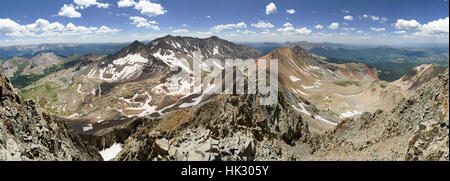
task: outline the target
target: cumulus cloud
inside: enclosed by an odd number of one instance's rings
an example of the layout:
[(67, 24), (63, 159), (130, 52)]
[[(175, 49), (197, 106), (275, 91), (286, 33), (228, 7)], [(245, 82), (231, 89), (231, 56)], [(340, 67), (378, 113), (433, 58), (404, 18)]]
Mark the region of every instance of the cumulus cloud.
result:
[(338, 29), (339, 27), (339, 23), (335, 22), (334, 22), (328, 26), (329, 29), (334, 30)]
[(130, 24), (135, 24), (137, 28), (143, 27), (148, 29), (159, 30), (160, 30), (159, 26), (155, 25), (158, 24), (156, 21), (149, 21), (145, 18), (137, 16), (133, 16), (129, 18), (131, 19), (130, 20), (134, 21)]
[(394, 25), (395, 28), (398, 29), (399, 29), (416, 30), (420, 28), (420, 26), (421, 26), (419, 22), (418, 22), (414, 19), (410, 20), (398, 19), (396, 23)]
[(77, 6), (75, 7), (78, 9), (82, 9), (87, 8), (91, 6), (97, 6), (99, 8), (108, 8), (109, 6), (109, 4), (107, 3), (101, 3), (96, 1), (98, 0), (74, 0), (74, 2)]
[(171, 31), (174, 33), (188, 33), (189, 31), (185, 29), (177, 29), (175, 30)]
[[(402, 19), (398, 19), (396, 23), (393, 24), (394, 28), (399, 29), (403, 29), (407, 30), (416, 31), (413, 35), (418, 36), (439, 37), (448, 37), (449, 33), (449, 17), (448, 17), (444, 19), (441, 19), (429, 22), (426, 24), (421, 24), (417, 21), (415, 19), (407, 20)], [(401, 32), (403, 31), (399, 31), (397, 32)]]
[(403, 30), (399, 31), (395, 31), (394, 33), (399, 34), (406, 34), (407, 32)]
[(142, 15), (146, 15), (147, 16), (152, 17), (165, 14), (167, 12), (161, 4), (155, 3), (150, 2), (152, 1), (146, 0), (141, 0), (138, 2), (133, 1), (135, 0), (121, 0), (118, 2), (118, 6), (121, 8), (129, 7), (133, 7), (134, 9), (139, 10)]
[(262, 32), (260, 33), (263, 35), (267, 35), (271, 33), (272, 32), (268, 29), (266, 29)]
[(277, 8), (275, 4), (272, 2), (266, 6), (266, 15), (268, 15), (273, 14), (277, 12)]
[(351, 12), (348, 10), (343, 10), (340, 12), (349, 14)]
[(261, 20), (259, 20), (258, 23), (254, 24), (252, 24), (250, 25), (256, 28), (265, 29), (273, 28), (274, 26), (274, 25), (268, 22), (265, 22)]
[(8, 19), (0, 19), (0, 35), (7, 35), (16, 32), (20, 26), (20, 25), (13, 21), (14, 20)]
[(298, 29), (294, 28), (292, 24), (288, 22), (288, 23), (283, 24), (284, 28), (280, 28), (276, 30), (279, 32), (291, 34), (304, 35), (308, 35), (312, 33), (313, 32), (305, 27), (301, 28)]
[(121, 8), (126, 7), (132, 7), (136, 5), (136, 2), (133, 0), (121, 0), (117, 2), (118, 6), (119, 7)]
[(81, 13), (79, 13), (79, 12), (75, 10), (75, 8), (72, 4), (68, 5), (64, 4), (63, 6), (58, 13), (59, 16), (63, 16), (71, 18), (81, 18)]
[(342, 30), (347, 31), (354, 31), (357, 29), (355, 28), (349, 28), (346, 27), (342, 28)]
[(449, 17), (446, 17), (448, 18), (436, 20), (423, 25), (420, 27), (418, 32), (414, 33), (414, 35), (419, 36), (441, 37), (448, 37), (449, 35)]
[(240, 28), (247, 28), (247, 25), (243, 22), (239, 22), (241, 23), (233, 24), (224, 24), (218, 25), (210, 29), (213, 31), (218, 32), (229, 29)]
[(319, 25), (314, 26), (315, 29), (323, 29), (324, 27), (323, 26), (319, 24)]
[(355, 18), (352, 16), (348, 15), (343, 18), (346, 20), (351, 21)]
[(372, 21), (377, 21), (381, 23), (383, 23), (387, 22), (388, 19), (385, 17), (381, 17), (370, 15), (372, 16), (369, 16)]
[(295, 32), (296, 34), (301, 35), (308, 35), (312, 33), (313, 32), (305, 27), (302, 28), (298, 29), (295, 30)]
[(39, 19), (35, 21), (35, 23), (25, 25), (21, 25), (9, 19), (0, 19), (0, 35), (3, 35), (15, 37), (42, 37), (65, 36), (87, 34), (95, 34), (114, 33), (122, 30), (110, 28), (106, 26), (97, 27), (93, 27), (77, 26), (72, 23), (68, 23), (67, 25), (63, 25), (62, 23), (56, 22), (51, 23), (44, 19)]
[(102, 26), (98, 29), (96, 29), (94, 33), (99, 34), (114, 33), (121, 31), (117, 29), (112, 29), (106, 26)]
[(254, 34), (257, 32), (252, 31), (247, 29), (247, 30), (242, 31), (243, 34)]
[(290, 9), (286, 10), (286, 13), (289, 14), (295, 14), (296, 12), (297, 11), (293, 9)]
[(378, 32), (383, 31), (387, 30), (384, 28), (379, 28), (371, 27), (370, 30)]

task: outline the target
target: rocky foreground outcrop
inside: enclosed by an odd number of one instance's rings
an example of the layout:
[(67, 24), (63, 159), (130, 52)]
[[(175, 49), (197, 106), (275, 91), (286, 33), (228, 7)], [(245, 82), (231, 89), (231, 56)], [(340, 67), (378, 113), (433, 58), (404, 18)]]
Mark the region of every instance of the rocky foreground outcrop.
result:
[[(258, 95), (220, 95), (194, 108), (176, 111), (161, 118), (149, 120), (152, 124), (141, 127), (138, 131), (125, 141), (124, 147), (115, 160), (151, 160), (155, 161), (166, 160), (172, 160), (183, 161), (187, 160), (208, 161), (220, 160), (225, 161), (279, 160), (286, 160), (278, 147), (269, 146), (274, 142), (286, 145), (294, 145), (298, 142), (306, 142), (310, 134), (308, 127), (307, 120), (311, 118), (301, 114), (292, 106), (300, 103), (309, 104), (306, 100), (297, 97), (285, 88), (280, 88), (278, 95), (279, 99), (278, 104), (270, 106), (257, 105)], [(310, 108), (312, 114), (317, 114), (316, 109)]]
[(417, 160), (449, 160), (449, 72), (448, 69), (446, 71), (422, 86), (411, 96), (400, 101), (396, 107), (390, 112), (377, 111), (375, 114), (365, 113), (360, 117), (347, 119), (338, 125), (336, 129), (331, 132), (321, 135), (312, 137), (310, 141), (314, 154), (309, 158), (302, 159), (317, 160)]
[(240, 160), (370, 160), (449, 160), (449, 97), (448, 70), (419, 88), (413, 96), (404, 99), (390, 112), (378, 111), (374, 113), (365, 113), (360, 117), (344, 119), (334, 130), (321, 134), (311, 133), (308, 129), (308, 117), (296, 111), (292, 105), (305, 101), (282, 88), (279, 92), (279, 101), (277, 105), (271, 106), (260, 106), (256, 104), (257, 95), (220, 95), (196, 107), (183, 110), (179, 110), (162, 117), (149, 120), (124, 142), (123, 149), (115, 159), (120, 161), (139, 160), (165, 161), (178, 160), (202, 160), (206, 161), (217, 160), (229, 161)]
[(1, 100), (0, 105), (0, 161), (4, 160), (19, 161), (24, 160), (61, 161), (79, 161), (102, 160), (100, 154), (94, 149), (85, 145), (72, 129), (69, 124), (62, 120), (46, 114), (38, 112), (34, 101), (28, 100), (23, 100), (21, 93), (12, 86), (10, 80), (0, 73), (0, 96)]

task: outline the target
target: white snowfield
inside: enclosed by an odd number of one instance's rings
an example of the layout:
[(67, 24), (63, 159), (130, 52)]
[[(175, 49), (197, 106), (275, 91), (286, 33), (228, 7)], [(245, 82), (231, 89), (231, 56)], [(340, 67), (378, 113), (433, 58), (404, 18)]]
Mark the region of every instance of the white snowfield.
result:
[(158, 52), (153, 54), (153, 56), (163, 61), (164, 63), (173, 68), (174, 67), (179, 67), (183, 69), (185, 71), (189, 73), (192, 73), (189, 64), (187, 60), (183, 58), (177, 58), (175, 53), (174, 52), (169, 50), (167, 55), (163, 55), (159, 50)]
[(168, 78), (166, 82), (160, 84), (155, 87), (151, 90), (158, 94), (164, 94), (173, 96), (180, 95), (187, 95), (191, 93), (191, 87), (192, 85), (189, 80), (185, 80), (188, 78), (193, 79), (189, 77), (188, 76), (183, 78), (177, 75), (174, 75), (169, 78)]
[(302, 81), (301, 80), (301, 79), (297, 77), (291, 75), (289, 78), (290, 78), (292, 82)]
[[(99, 70), (99, 78), (100, 80), (109, 81), (113, 81), (129, 79), (130, 78), (137, 74), (143, 68), (144, 64), (148, 62), (148, 59), (147, 59), (143, 57), (139, 54), (128, 54), (127, 56), (117, 59), (113, 61), (113, 64), (110, 64), (106, 67)], [(116, 66), (124, 66), (120, 72), (117, 72), (117, 70)], [(106, 74), (112, 75), (112, 77), (110, 78), (106, 78), (105, 75)], [(87, 77), (92, 76), (93, 72), (90, 72)]]
[[(131, 99), (126, 99), (122, 97), (118, 99), (124, 101), (129, 104), (134, 104), (134, 103), (139, 105), (139, 107), (128, 107), (124, 109), (126, 110), (131, 110), (142, 111), (141, 113), (132, 115), (125, 115), (130, 118), (133, 117), (141, 117), (149, 115), (155, 112), (156, 112), (157, 106), (151, 106), (150, 103), (152, 99), (152, 96), (147, 92), (143, 94), (135, 94), (135, 96)], [(147, 101), (146, 99), (145, 103), (137, 102), (133, 101), (140, 95), (147, 96)], [(123, 114), (123, 110), (117, 110), (120, 112)]]
[(122, 149), (122, 144), (118, 143), (114, 143), (110, 148), (105, 149), (99, 152), (104, 160), (105, 161), (109, 161), (113, 159), (119, 154)]

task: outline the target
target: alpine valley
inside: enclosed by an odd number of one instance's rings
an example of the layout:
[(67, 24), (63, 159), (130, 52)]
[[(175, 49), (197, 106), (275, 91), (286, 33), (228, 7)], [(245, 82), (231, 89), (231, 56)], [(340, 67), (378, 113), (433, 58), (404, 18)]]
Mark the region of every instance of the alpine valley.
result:
[[(421, 63), (410, 57), (403, 57), (414, 51), (385, 47), (356, 49), (343, 46), (302, 42), (278, 44), (237, 44), (214, 36), (203, 39), (168, 35), (145, 43), (137, 41), (127, 44), (90, 45), (98, 48), (87, 51), (75, 52), (67, 45), (26, 54), (14, 54), (1, 61), (0, 160), (89, 160), (122, 161), (198, 161), (349, 160), (449, 160), (449, 93), (448, 46), (446, 51), (431, 50), (415, 51), (414, 55), (438, 57), (437, 61), (428, 60)], [(226, 59), (255, 59), (256, 63), (248, 67), (258, 67), (257, 73), (269, 70), (269, 64), (259, 65), (261, 61), (277, 61), (278, 67), (277, 91), (278, 101), (272, 105), (260, 105), (261, 94), (238, 93), (226, 89), (239, 83), (235, 81), (214, 82), (216, 77), (243, 76), (246, 80), (253, 75), (251, 71), (234, 69), (231, 75), (225, 74)], [(208, 71), (202, 71), (201, 81), (192, 77), (194, 60), (216, 59), (212, 65), (200, 62)], [(401, 76), (391, 65), (394, 60), (402, 59), (409, 70), (401, 70)], [(386, 62), (370, 59), (385, 54), (396, 54)], [(251, 84), (245, 81), (246, 91)]]

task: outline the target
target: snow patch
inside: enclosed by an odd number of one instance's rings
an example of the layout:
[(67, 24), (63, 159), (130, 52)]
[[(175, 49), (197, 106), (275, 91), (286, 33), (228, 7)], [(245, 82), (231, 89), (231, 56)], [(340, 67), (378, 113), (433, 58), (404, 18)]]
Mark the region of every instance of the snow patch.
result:
[(301, 80), (301, 79), (291, 75), (289, 78), (290, 78), (292, 82), (302, 81)]
[(192, 73), (189, 64), (187, 60), (183, 58), (177, 58), (175, 53), (174, 52), (169, 50), (169, 53), (164, 55), (159, 51), (157, 52), (152, 55), (161, 60), (166, 64), (171, 67), (179, 67), (183, 69), (185, 71), (189, 73)]
[(357, 111), (349, 111), (342, 113), (340, 116), (344, 118), (345, 118), (354, 117), (352, 116), (363, 114), (361, 112)]
[(317, 119), (332, 125), (336, 126), (338, 124), (333, 122), (332, 122), (323, 118), (320, 116), (315, 116), (315, 119)]
[(300, 109), (297, 107), (293, 105), (292, 106), (294, 109), (309, 116), (311, 116), (311, 115), (305, 108), (303, 104), (304, 103), (298, 103), (298, 105), (299, 105), (301, 109)]
[(102, 155), (103, 160), (108, 161), (109, 161), (115, 158), (120, 152), (123, 148), (122, 149), (122, 144), (118, 143), (114, 143), (110, 148), (105, 149), (101, 151), (100, 150), (101, 157)]
[(87, 132), (93, 129), (93, 125), (92, 124), (88, 124), (87, 127), (83, 127), (83, 132)]

